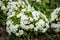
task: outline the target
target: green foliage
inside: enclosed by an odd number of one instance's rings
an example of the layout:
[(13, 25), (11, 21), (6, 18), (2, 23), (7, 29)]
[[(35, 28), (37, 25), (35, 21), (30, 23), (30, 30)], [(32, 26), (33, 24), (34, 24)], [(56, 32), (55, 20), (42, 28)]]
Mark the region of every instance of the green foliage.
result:
[(4, 25), (5, 27), (6, 18), (6, 14), (2, 12), (4, 11), (0, 10), (0, 25)]

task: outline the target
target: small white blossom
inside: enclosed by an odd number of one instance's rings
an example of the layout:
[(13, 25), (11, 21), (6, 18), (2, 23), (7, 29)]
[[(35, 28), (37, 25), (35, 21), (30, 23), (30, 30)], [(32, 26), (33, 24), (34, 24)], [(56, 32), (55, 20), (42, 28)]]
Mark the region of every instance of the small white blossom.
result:
[(1, 8), (1, 10), (7, 10), (5, 6), (3, 5)]
[(52, 23), (51, 26), (53, 28), (57, 28), (58, 26), (58, 24)]
[(25, 12), (26, 12), (26, 9), (23, 9), (20, 11)]
[(6, 23), (7, 27), (8, 26), (13, 23), (12, 20), (8, 20)]
[(15, 33), (18, 29), (19, 25), (15, 24), (17, 25), (12, 25), (14, 24), (10, 25), (10, 27), (9, 28), (11, 32)]
[(30, 21), (33, 22), (33, 18), (30, 17)]
[(56, 32), (60, 32), (60, 22), (57, 22), (57, 24), (53, 23), (51, 24), (51, 28), (55, 28), (54, 31)]
[(18, 18), (22, 17), (23, 15), (24, 17), (24, 12), (22, 12), (18, 14), (17, 17)]
[(51, 18), (50, 22), (56, 20), (54, 19), (58, 18), (57, 12), (58, 13), (60, 11), (60, 7), (55, 9), (54, 10), (51, 14)]
[(14, 16), (15, 14), (15, 12), (14, 12), (10, 13), (10, 15), (6, 18), (8, 19)]
[(34, 11), (33, 10), (32, 15), (35, 20), (38, 20), (40, 13), (39, 11)]
[(22, 35), (23, 35), (24, 31), (23, 30), (19, 30), (19, 34)]
[(16, 37), (17, 36), (21, 35), (19, 33), (15, 33)]
[(33, 26), (35, 25), (31, 24), (29, 25), (30, 29), (33, 29), (35, 27)]
[(6, 26), (6, 30), (9, 34), (10, 36), (11, 34), (11, 32), (9, 28), (7, 27)]

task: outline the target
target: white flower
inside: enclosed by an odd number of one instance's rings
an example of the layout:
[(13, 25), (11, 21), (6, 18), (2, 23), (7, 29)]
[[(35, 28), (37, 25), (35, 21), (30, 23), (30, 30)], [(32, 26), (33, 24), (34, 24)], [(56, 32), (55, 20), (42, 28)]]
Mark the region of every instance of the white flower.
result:
[(19, 30), (19, 32), (14, 34), (17, 36), (20, 36), (24, 34), (24, 31), (23, 30)]
[(23, 35), (24, 31), (23, 30), (19, 30), (20, 35)]
[(18, 29), (19, 25), (15, 24), (17, 25), (12, 25), (14, 24), (10, 25), (10, 27), (9, 28), (11, 32), (15, 33)]
[(18, 10), (18, 7), (14, 7), (14, 10)]
[(22, 28), (23, 29), (28, 30), (29, 28), (29, 26), (24, 24), (28, 24), (28, 22), (26, 23), (22, 21), (21, 20), (20, 25)]
[(14, 25), (13, 24), (12, 20), (8, 20), (6, 24), (7, 24), (7, 25), (6, 29), (9, 34), (11, 35), (11, 32), (15, 33), (18, 29), (19, 25), (18, 24)]
[[(35, 25), (37, 26), (34, 28), (35, 31), (42, 30), (43, 33), (46, 32), (49, 27), (49, 24), (48, 26), (49, 23), (45, 23), (45, 20), (44, 22), (41, 18), (38, 22), (37, 21)], [(44, 27), (45, 26), (47, 27)]]
[(38, 29), (40, 28), (36, 27), (35, 26), (34, 31), (38, 31)]
[(31, 22), (28, 21), (28, 17), (25, 15), (24, 14), (21, 18), (21, 19), (20, 23), (23, 24), (21, 23), (25, 24), (29, 24)]
[(41, 19), (40, 18), (39, 23), (41, 26), (45, 25), (45, 24), (44, 20)]
[(27, 25), (26, 24), (23, 28), (23, 29), (28, 30), (29, 30), (30, 27)]
[(11, 34), (11, 32), (9, 28), (7, 27), (6, 26), (6, 30), (9, 34), (10, 36)]
[(23, 9), (20, 11), (25, 12), (26, 12), (26, 9)]
[(39, 26), (44, 26), (45, 24), (45, 22), (41, 19), (34, 25)]
[(57, 22), (57, 24), (53, 23), (51, 24), (51, 28), (56, 28), (54, 30), (55, 32), (59, 32), (60, 30), (60, 22)]
[(26, 6), (24, 1), (23, 0), (21, 4), (22, 8), (24, 8)]
[(26, 3), (29, 4), (28, 0), (25, 0)]
[(29, 25), (30, 29), (33, 29), (35, 27), (33, 26), (35, 25), (31, 24)]
[(58, 26), (58, 24), (52, 23), (51, 26), (53, 28), (57, 28)]
[(17, 36), (21, 35), (19, 33), (15, 33), (16, 37)]
[(51, 20), (49, 21), (53, 21), (57, 18), (56, 11), (54, 14), (54, 11), (51, 15)]
[(46, 27), (48, 30), (49, 26), (49, 23), (46, 23)]
[(33, 22), (33, 18), (30, 17), (30, 21)]
[(56, 29), (54, 31), (56, 32), (60, 32), (60, 28)]
[(45, 33), (47, 30), (45, 27), (42, 31), (42, 33)]
[(28, 20), (28, 16), (24, 15), (21, 17), (21, 20)]
[(30, 22), (26, 20), (24, 21), (19, 22), (22, 24), (29, 24)]
[(15, 1), (12, 2), (8, 2), (8, 4), (14, 6), (15, 7), (17, 3), (18, 2), (13, 2)]
[(10, 15), (6, 18), (8, 19), (14, 16), (15, 14), (15, 12), (11, 12), (13, 13), (9, 13)]
[(28, 5), (27, 10), (29, 13), (31, 10), (32, 9), (30, 5)]
[(8, 20), (6, 23), (7, 26), (11, 25), (13, 23), (12, 20)]
[(28, 17), (25, 15), (24, 14), (21, 18), (21, 19), (20, 23), (27, 24), (31, 23), (28, 21)]
[(38, 20), (40, 13), (39, 11), (34, 11), (33, 10), (32, 15), (35, 20)]
[[(57, 17), (58, 19), (58, 15), (57, 15), (60, 10), (60, 7), (59, 7), (55, 9), (54, 10), (51, 14), (51, 17), (50, 22), (54, 21)], [(60, 22), (56, 22), (58, 23), (51, 23), (51, 28), (56, 28), (54, 30), (55, 32), (59, 32), (60, 30)]]
[(58, 13), (60, 11), (60, 7), (55, 9), (54, 10), (51, 14), (51, 17), (50, 22), (56, 20), (54, 19), (58, 18), (57, 12)]
[(18, 18), (22, 17), (23, 15), (24, 17), (24, 12), (22, 12), (18, 14), (17, 17)]
[(60, 7), (57, 8), (53, 11), (56, 11), (57, 14), (60, 10)]
[(10, 8), (8, 13), (6, 14), (8, 15), (9, 11), (10, 13), (14, 11), (14, 9), (12, 8)]
[(49, 26), (47, 22), (46, 25), (46, 26), (47, 27), (43, 28), (42, 33), (44, 33), (48, 30)]
[(5, 10), (3, 11), (7, 10), (5, 6), (3, 5), (1, 8), (1, 10)]

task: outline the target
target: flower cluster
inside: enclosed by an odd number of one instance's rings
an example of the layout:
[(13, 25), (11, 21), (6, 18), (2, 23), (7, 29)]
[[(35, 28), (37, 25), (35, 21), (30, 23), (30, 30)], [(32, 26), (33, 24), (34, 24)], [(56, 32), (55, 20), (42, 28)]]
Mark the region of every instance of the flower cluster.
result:
[(49, 25), (47, 24), (49, 24), (48, 20), (45, 15), (40, 12), (41, 11), (37, 11), (33, 8), (35, 7), (33, 7), (29, 4), (27, 0), (24, 1), (20, 0), (21, 1), (17, 0), (19, 1), (14, 2), (16, 1), (11, 1), (13, 2), (9, 1), (7, 7), (8, 11), (7, 14), (8, 18), (7, 16), (7, 23), (6, 21), (7, 27), (6, 28), (7, 32), (11, 35), (11, 33), (13, 33), (17, 36), (22, 35), (24, 34), (24, 30), (27, 30), (25, 31), (29, 30), (38, 31), (39, 30), (43, 32), (43, 33), (46, 32), (49, 27)]
[[(55, 33), (56, 32), (60, 32), (60, 18), (59, 20), (60, 16), (60, 12), (59, 14), (60, 10), (60, 8), (58, 8), (54, 9), (55, 10), (51, 13), (51, 17), (50, 22), (53, 22), (51, 24), (51, 28), (54, 28)], [(56, 21), (56, 23), (54, 22), (52, 21)]]
[[(27, 32), (25, 31), (30, 31), (31, 30), (36, 32), (41, 31), (43, 33), (45, 33), (48, 29), (50, 26), (49, 27), (49, 22), (51, 22), (52, 22), (51, 24), (51, 28), (55, 28), (55, 30), (53, 31), (59, 32), (60, 30), (60, 22), (58, 20), (57, 23), (53, 23), (53, 21), (55, 21), (57, 18), (57, 21), (60, 16), (57, 16), (60, 14), (58, 13), (60, 10), (60, 8), (56, 8), (51, 14), (51, 18), (50, 21), (48, 19), (46, 16), (47, 15), (45, 15), (41, 12), (34, 9), (34, 7), (29, 4), (28, 0), (19, 0), (11, 1), (13, 0), (8, 0), (7, 3), (6, 7), (3, 2), (4, 1), (0, 1), (0, 6), (2, 11), (3, 9), (4, 13), (5, 11), (7, 15), (7, 19), (6, 26), (7, 24), (6, 28), (7, 32), (11, 35), (13, 33), (17, 36), (25, 35), (23, 34)], [(36, 2), (40, 1), (42, 0), (36, 0)]]

